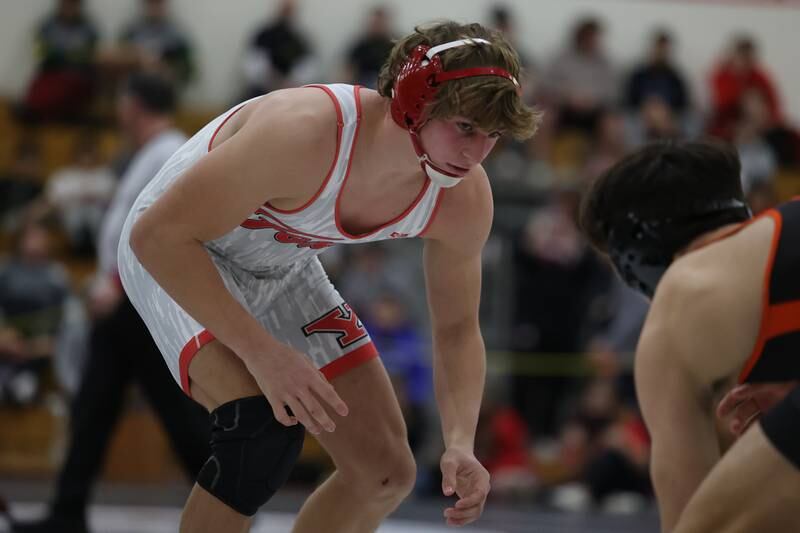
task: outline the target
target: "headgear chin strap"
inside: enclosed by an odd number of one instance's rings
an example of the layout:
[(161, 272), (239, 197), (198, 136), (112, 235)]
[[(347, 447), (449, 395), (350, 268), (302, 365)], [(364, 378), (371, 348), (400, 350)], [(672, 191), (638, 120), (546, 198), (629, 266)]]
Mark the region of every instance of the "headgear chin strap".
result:
[(724, 201), (711, 203), (700, 210), (684, 215), (656, 218), (644, 218), (631, 211), (613, 224), (609, 231), (608, 246), (608, 253), (618, 273), (629, 286), (652, 298), (659, 282), (679, 251), (687, 246), (699, 235), (728, 224), (743, 222), (752, 216), (750, 209), (745, 203), (736, 198)]
[(426, 106), (434, 100), (442, 82), (477, 76), (499, 76), (510, 80), (519, 88), (519, 83), (508, 71), (499, 67), (474, 67), (444, 72), (441, 59), (438, 54), (449, 49), (466, 45), (492, 44), (488, 40), (477, 38), (455, 40), (432, 47), (424, 45), (415, 47), (396, 77), (392, 94), (391, 112), (394, 120), (399, 126), (409, 131), (412, 143), (423, 170), (432, 182), (441, 187), (450, 188), (461, 182), (461, 177), (434, 165), (423, 147), (419, 138), (419, 130), (427, 122)]

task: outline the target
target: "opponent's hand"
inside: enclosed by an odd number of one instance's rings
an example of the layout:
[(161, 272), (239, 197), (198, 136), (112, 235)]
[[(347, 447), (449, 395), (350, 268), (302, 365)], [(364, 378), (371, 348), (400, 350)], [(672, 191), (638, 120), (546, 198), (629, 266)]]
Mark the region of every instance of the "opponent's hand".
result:
[(791, 390), (799, 385), (799, 381), (779, 383), (746, 384), (738, 385), (729, 391), (718, 405), (717, 415), (727, 426), (731, 433), (737, 438), (743, 434), (762, 414), (770, 409), (784, 398)]
[(323, 406), (325, 403), (341, 416), (346, 416), (348, 412), (347, 406), (324, 376), (305, 355), (284, 344), (276, 344), (267, 354), (263, 353), (244, 358), (247, 367), (271, 405), (276, 420), (289, 427), (299, 422), (311, 433), (317, 435), (323, 430), (333, 432), (336, 426)]
[(442, 488), (444, 496), (458, 495), (458, 499), (453, 507), (445, 509), (444, 514), (448, 525), (461, 526), (472, 522), (478, 519), (482, 513), (490, 488), (490, 476), (488, 472), (472, 453), (452, 448), (448, 448), (441, 458), (440, 465), (443, 477)]

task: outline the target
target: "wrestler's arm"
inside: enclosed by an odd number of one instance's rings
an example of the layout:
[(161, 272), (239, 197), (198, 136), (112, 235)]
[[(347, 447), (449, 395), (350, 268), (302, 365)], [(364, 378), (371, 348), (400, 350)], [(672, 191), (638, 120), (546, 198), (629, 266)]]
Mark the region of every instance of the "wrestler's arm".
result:
[[(324, 93), (305, 90), (308, 94), (267, 97), (261, 101), (238, 131), (191, 167), (151, 206), (144, 212), (133, 227), (130, 244), (140, 262), (167, 293), (199, 322), (211, 331), (220, 342), (233, 350), (250, 367), (255, 363), (282, 351), (283, 347), (227, 291), (203, 243), (222, 236), (235, 228), (265, 202), (277, 198), (295, 198), (304, 178), (324, 176), (335, 152), (336, 122), (334, 109)], [(291, 423), (281, 405), (274, 414), (284, 423)]]
[(456, 187), (445, 192), (438, 215), (427, 236), (424, 249), (424, 264), (428, 302), (431, 316), (434, 360), (434, 380), (446, 445), (472, 450), (485, 377), (485, 350), (478, 320), (481, 283), (481, 252), (490, 230), (493, 213), (491, 191), (482, 168)]
[(641, 409), (652, 439), (651, 460), (651, 476), (658, 501), (663, 532), (672, 531), (686, 505), (699, 485), (719, 459), (720, 453), (715, 424), (712, 385), (701, 376), (696, 363), (705, 358), (714, 357), (713, 327), (708, 321), (712, 298), (706, 297), (678, 282), (674, 283), (664, 279), (653, 302), (636, 351), (635, 370), (636, 389)]
[(479, 166), (463, 183), (445, 193), (437, 218), (427, 236), (424, 253), (427, 294), (432, 323), (434, 382), (446, 449), (440, 461), (443, 493), (447, 496), (455, 495), (459, 499), (443, 512), (449, 525), (464, 525), (477, 519), (482, 512), (490, 488), (488, 472), (474, 456), (475, 433), (485, 381), (486, 355), (478, 318), (481, 283), (481, 252), (490, 230), (493, 211), (491, 192), (484, 172)]

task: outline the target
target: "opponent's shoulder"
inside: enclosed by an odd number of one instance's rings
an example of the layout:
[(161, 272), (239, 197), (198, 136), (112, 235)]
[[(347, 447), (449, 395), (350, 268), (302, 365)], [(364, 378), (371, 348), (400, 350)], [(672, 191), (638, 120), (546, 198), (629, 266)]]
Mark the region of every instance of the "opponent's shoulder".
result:
[(729, 375), (732, 370), (731, 358), (738, 357), (743, 340), (744, 330), (748, 327), (750, 310), (737, 300), (737, 291), (731, 289), (729, 281), (720, 276), (721, 270), (731, 265), (699, 263), (690, 254), (673, 262), (658, 285), (637, 348), (637, 363), (678, 364), (699, 383), (709, 384), (715, 380)]
[(489, 180), (482, 166), (476, 165), (456, 187), (441, 190), (442, 197), (438, 212), (434, 221), (426, 234), (426, 238), (438, 240), (451, 247), (459, 249), (469, 256), (480, 251), (488, 237), (493, 219), (493, 199)]

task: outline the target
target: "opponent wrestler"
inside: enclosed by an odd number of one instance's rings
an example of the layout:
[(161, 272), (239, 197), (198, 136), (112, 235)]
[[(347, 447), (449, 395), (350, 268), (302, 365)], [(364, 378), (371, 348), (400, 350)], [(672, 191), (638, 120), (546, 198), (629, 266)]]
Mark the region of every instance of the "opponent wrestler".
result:
[(651, 471), (661, 513), (662, 530), (684, 533), (784, 532), (796, 529), (800, 499), (800, 437), (795, 425), (800, 418), (800, 390), (796, 390), (769, 412), (734, 445), (722, 461), (714, 421), (714, 399), (732, 383), (788, 382), (800, 378), (797, 350), (800, 339), (800, 252), (795, 244), (800, 235), (800, 201), (792, 201), (752, 219), (743, 199), (738, 158), (734, 150), (706, 142), (652, 144), (625, 158), (594, 183), (585, 197), (581, 213), (581, 225), (597, 249), (607, 252), (620, 275), (634, 287), (653, 299), (636, 353), (635, 378), (641, 408), (652, 437)]
[(524, 139), (534, 133), (539, 115), (520, 100), (518, 55), (502, 37), (478, 25), (446, 22), (420, 28), (397, 43), (379, 77), (379, 92), (346, 85), (319, 85), (280, 91), (243, 103), (208, 124), (174, 155), (138, 199), (126, 224), (119, 260), (123, 285), (151, 331), (180, 387), (211, 412), (213, 454), (200, 475), (183, 513), (181, 532), (248, 530), (250, 518), (285, 480), (302, 445), (304, 427), (313, 433), (330, 454), (337, 469), (307, 500), (295, 522), (295, 532), (372, 532), (412, 489), (416, 471), (397, 401), (374, 346), (358, 317), (328, 281), (316, 255), (331, 245), (420, 236), (425, 238), (424, 263), (432, 325), (435, 384), (445, 443), (441, 464), (444, 494), (458, 498), (444, 513), (449, 524), (462, 525), (479, 518), (489, 489), (489, 475), (472, 453), (485, 372), (485, 351), (478, 323), (482, 249), (492, 221), (492, 196), (482, 162), (502, 133)]

